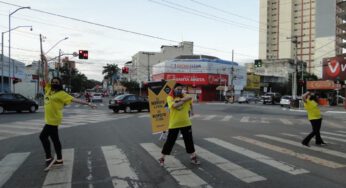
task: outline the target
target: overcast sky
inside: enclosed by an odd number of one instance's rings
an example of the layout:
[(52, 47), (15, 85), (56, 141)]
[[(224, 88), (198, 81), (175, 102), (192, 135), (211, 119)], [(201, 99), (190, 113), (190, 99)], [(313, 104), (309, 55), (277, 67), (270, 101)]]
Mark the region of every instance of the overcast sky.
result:
[[(125, 62), (130, 61), (132, 56), (139, 51), (160, 51), (161, 45), (177, 45), (177, 42), (186, 41), (194, 41), (194, 54), (203, 54), (216, 56), (222, 59), (232, 60), (232, 48), (235, 52), (234, 61), (241, 63), (251, 62), (258, 57), (259, 15), (259, 0), (253, 0), (240, 1), (236, 0), (99, 0), (95, 1), (79, 0), (0, 0), (0, 32), (8, 31), (8, 15), (20, 6), (30, 6), (32, 10), (24, 9), (17, 12), (11, 16), (11, 28), (19, 26), (33, 26), (33, 32), (28, 28), (23, 27), (11, 32), (11, 57), (29, 64), (34, 60), (38, 60), (40, 51), (39, 34), (45, 36), (43, 47), (44, 51), (48, 51), (52, 46), (65, 37), (70, 39), (61, 42), (46, 55), (56, 57), (60, 48), (66, 55), (81, 49), (89, 50), (89, 60), (78, 60), (78, 58), (71, 58), (78, 62), (77, 68), (90, 79), (102, 80), (102, 67), (107, 63), (118, 63), (121, 68)], [(52, 15), (43, 12), (47, 12), (96, 24), (92, 24)], [(5, 33), (5, 55), (8, 56), (8, 35)]]

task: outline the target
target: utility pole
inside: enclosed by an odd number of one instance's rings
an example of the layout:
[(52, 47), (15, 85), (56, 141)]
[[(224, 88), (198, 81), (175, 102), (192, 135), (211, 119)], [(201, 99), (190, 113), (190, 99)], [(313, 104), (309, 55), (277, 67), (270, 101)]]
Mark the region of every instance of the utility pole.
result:
[(4, 34), (2, 31), (2, 38), (1, 42), (2, 40), (1, 53), (1, 67), (2, 67), (1, 71), (2, 69), (1, 73), (2, 71), (1, 76), (1, 92), (4, 92), (4, 59), (3, 61), (4, 57), (4, 50), (3, 52), (4, 48), (4, 43), (3, 45), (4, 41)]
[[(295, 100), (297, 96), (297, 65), (298, 59), (297, 54), (299, 41), (298, 43), (298, 37), (303, 37), (304, 35), (304, 34), (302, 35), (295, 35), (291, 37), (287, 37), (287, 39), (291, 39), (291, 42), (295, 45), (294, 48), (294, 70), (292, 74), (292, 98)], [(303, 76), (303, 73), (302, 74)], [(302, 89), (303, 91), (303, 88)]]
[(143, 54), (147, 55), (148, 59), (147, 60), (147, 70), (148, 74), (147, 77), (147, 81), (150, 81), (150, 55), (155, 55), (155, 53), (147, 52), (143, 52)]
[(40, 47), (41, 57), (41, 61), (38, 62), (38, 71), (37, 69), (38, 73), (37, 86), (37, 94), (39, 94), (40, 90), (40, 80), (41, 68), (41, 64), (45, 63), (44, 62), (44, 58), (43, 55), (44, 57), (42, 42), (43, 42), (42, 38), (42, 34), (38, 35), (40, 36)]
[(61, 63), (60, 65), (61, 61), (61, 57), (62, 53), (61, 55), (61, 49), (59, 49), (58, 63), (57, 68), (56, 66), (57, 72), (57, 77), (60, 77), (60, 67)]

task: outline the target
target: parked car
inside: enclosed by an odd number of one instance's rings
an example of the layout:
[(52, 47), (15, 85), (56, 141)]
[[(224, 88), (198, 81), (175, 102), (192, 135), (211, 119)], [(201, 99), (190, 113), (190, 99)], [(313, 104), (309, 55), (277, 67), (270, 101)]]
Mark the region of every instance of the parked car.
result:
[(238, 99), (238, 103), (257, 103), (259, 100), (257, 97), (253, 96), (240, 96)]
[(261, 97), (263, 102), (263, 104), (279, 104), (281, 99), (281, 94), (277, 93), (267, 93), (265, 94)]
[(122, 110), (127, 113), (131, 112), (132, 110), (136, 110), (139, 112), (141, 112), (143, 110), (148, 110), (149, 112), (149, 102), (146, 97), (139, 96), (132, 94), (123, 94), (125, 95), (120, 95), (109, 101), (109, 109), (111, 109), (116, 113), (120, 111), (118, 110)]
[(103, 101), (102, 96), (102, 94), (100, 93), (94, 93), (91, 98), (91, 102), (98, 102), (96, 101), (101, 102)]
[(32, 112), (32, 113), (37, 111), (38, 107), (37, 103), (34, 101), (23, 96), (19, 94), (13, 93), (1, 93), (0, 96), (0, 114), (5, 112), (6, 111), (14, 111), (18, 112), (27, 111)]
[(292, 96), (288, 95), (285, 95), (281, 97), (280, 104), (281, 107), (290, 107), (292, 99)]

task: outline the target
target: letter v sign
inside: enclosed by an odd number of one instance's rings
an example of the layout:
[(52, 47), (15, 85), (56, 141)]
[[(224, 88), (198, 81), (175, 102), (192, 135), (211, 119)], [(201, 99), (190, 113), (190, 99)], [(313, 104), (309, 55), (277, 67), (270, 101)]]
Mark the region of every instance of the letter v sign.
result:
[(334, 68), (333, 66), (329, 61), (328, 66), (330, 70), (333, 74), (337, 71), (339, 66), (339, 62), (336, 62)]

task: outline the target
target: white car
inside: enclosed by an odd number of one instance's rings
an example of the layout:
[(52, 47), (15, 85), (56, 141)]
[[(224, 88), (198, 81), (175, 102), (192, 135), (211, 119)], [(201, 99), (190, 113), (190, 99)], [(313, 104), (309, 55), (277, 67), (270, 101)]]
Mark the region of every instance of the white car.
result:
[(292, 96), (286, 95), (285, 95), (281, 97), (280, 104), (281, 107), (290, 107), (292, 99)]
[(91, 102), (96, 102), (97, 101), (102, 102), (103, 101), (102, 98), (102, 94), (100, 93), (94, 93), (92, 97), (91, 98)]

